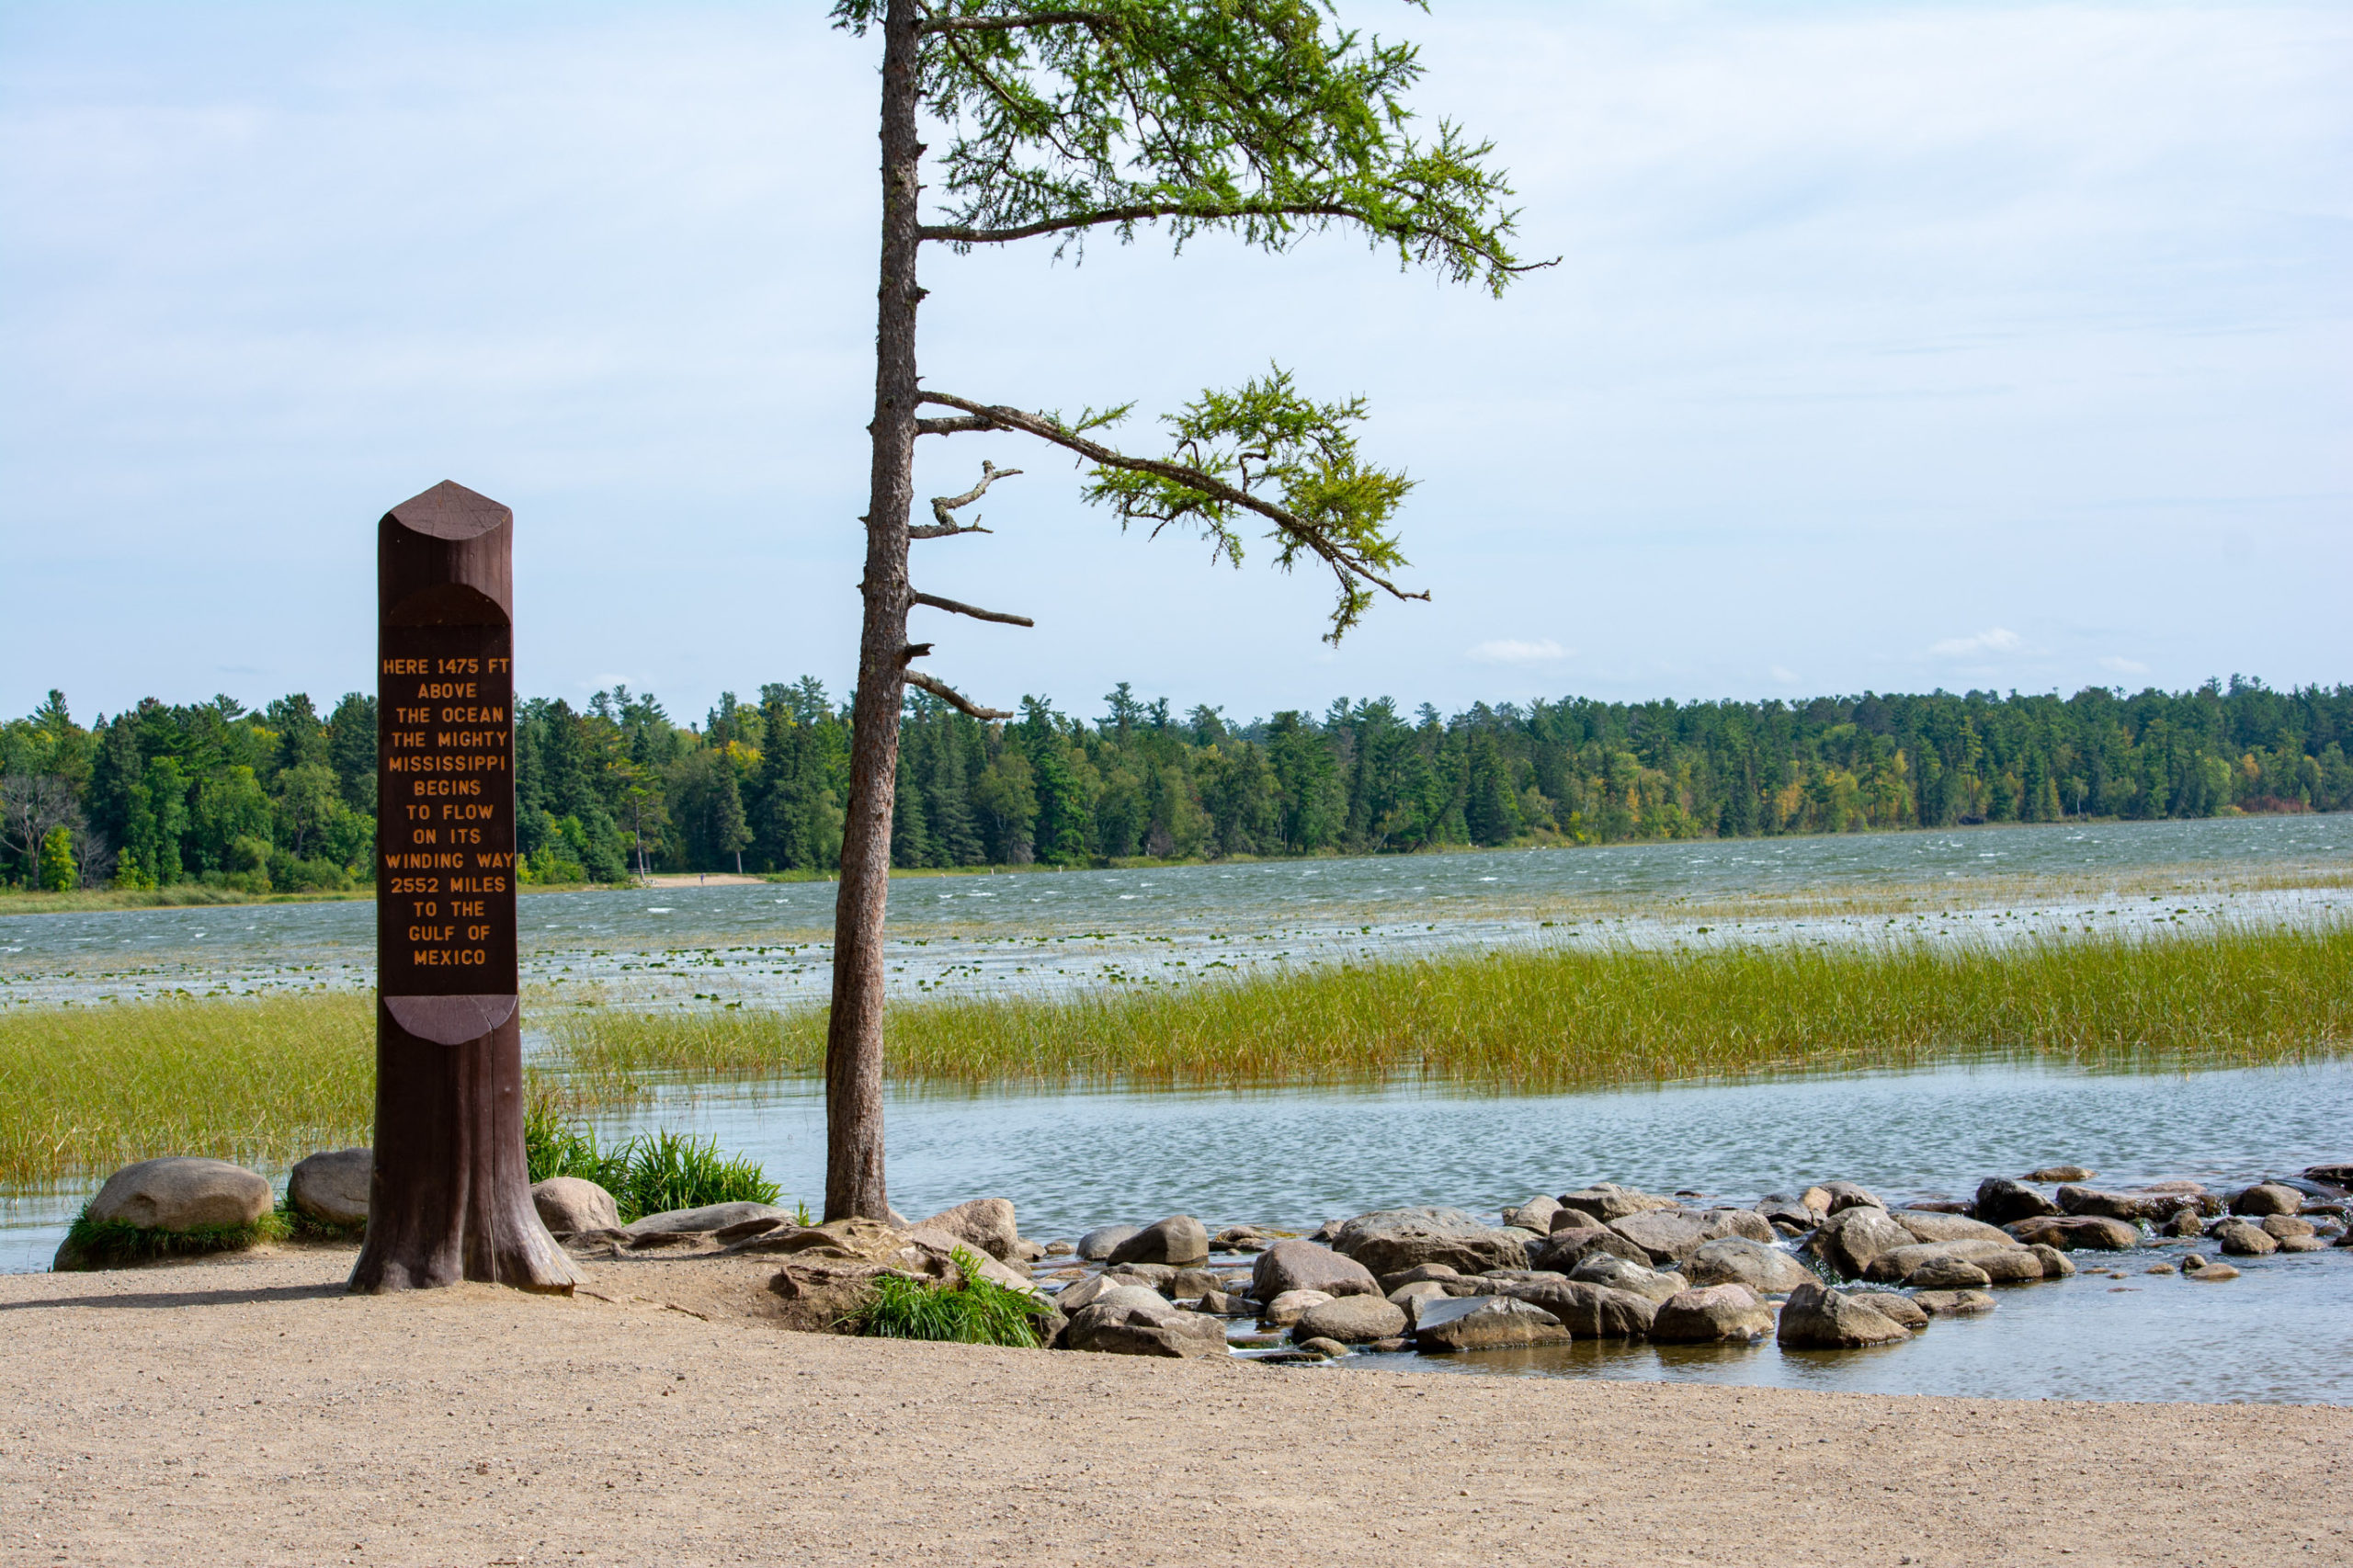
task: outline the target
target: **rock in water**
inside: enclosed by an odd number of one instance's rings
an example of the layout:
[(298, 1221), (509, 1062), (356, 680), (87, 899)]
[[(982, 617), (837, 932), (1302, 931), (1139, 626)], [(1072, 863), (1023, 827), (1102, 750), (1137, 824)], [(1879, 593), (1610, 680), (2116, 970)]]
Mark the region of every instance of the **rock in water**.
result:
[(1726, 1237), (1703, 1244), (1684, 1261), (1683, 1271), (1695, 1286), (1740, 1284), (1759, 1294), (1781, 1294), (1819, 1278), (1796, 1258), (1781, 1249), (1742, 1237)]
[(1255, 1259), (1248, 1294), (1262, 1301), (1270, 1301), (1288, 1290), (1316, 1290), (1331, 1295), (1381, 1293), (1373, 1274), (1361, 1264), (1329, 1248), (1303, 1239), (1290, 1239), (1277, 1243)]
[[(1599, 1224), (1648, 1210), (1680, 1208), (1677, 1200), (1605, 1182), (1571, 1193), (1563, 1194), (1558, 1200), (1562, 1208), (1583, 1212)], [(1562, 1228), (1556, 1217), (1554, 1230)]]
[(1529, 1198), (1523, 1205), (1503, 1211), (1502, 1220), (1505, 1227), (1528, 1230), (1540, 1237), (1550, 1233), (1552, 1218), (1561, 1210), (1561, 1205), (1548, 1195)]
[(1987, 1272), (1973, 1263), (1948, 1255), (1927, 1259), (1904, 1278), (1904, 1283), (1917, 1288), (1938, 1290), (1962, 1290), (1984, 1289), (1992, 1283)]
[(2241, 1256), (2266, 1256), (2278, 1250), (2279, 1241), (2264, 1228), (2234, 1217), (2214, 1225), (2209, 1233), (2224, 1253)]
[(1569, 1344), (1570, 1331), (1545, 1310), (1527, 1301), (1502, 1295), (1452, 1298), (1426, 1305), (1415, 1326), (1415, 1346), (1423, 1351), (1461, 1351)]
[(2229, 1210), (2234, 1215), (2259, 1218), (2269, 1215), (2292, 1215), (2298, 1212), (2302, 1201), (2302, 1194), (2295, 1188), (2274, 1183), (2264, 1183), (2249, 1187), (2230, 1199)]
[(1999, 1241), (1966, 1240), (1939, 1243), (1922, 1243), (1884, 1252), (1874, 1257), (1865, 1271), (1866, 1278), (1881, 1282), (1914, 1282), (1913, 1274), (1937, 1259), (1952, 1259), (1976, 1267), (1988, 1278), (1972, 1283), (2020, 1282), (2040, 1279), (2043, 1271), (2038, 1259), (2027, 1246), (2004, 1234)]
[(1141, 1227), (1127, 1225), (1108, 1225), (1091, 1230), (1079, 1236), (1074, 1251), (1078, 1257), (1091, 1261), (1108, 1260), (1119, 1245), (1137, 1233)]
[(1170, 1358), (1222, 1357), (1228, 1354), (1223, 1323), (1215, 1317), (1182, 1311), (1155, 1293), (1138, 1287), (1125, 1287), (1105, 1294), (1070, 1318), (1058, 1339), (1063, 1347), (1076, 1351)]
[(1949, 1212), (1908, 1209), (1892, 1211), (1889, 1217), (1922, 1243), (1939, 1243), (1958, 1241), (1987, 1241), (2012, 1245), (2013, 1239), (1996, 1225)]
[(1110, 1262), (1158, 1264), (1182, 1267), (1206, 1262), (1210, 1255), (1208, 1231), (1198, 1219), (1188, 1215), (1175, 1215), (1157, 1221), (1120, 1244), (1110, 1254)]
[(1407, 1315), (1401, 1308), (1377, 1296), (1355, 1295), (1328, 1301), (1309, 1308), (1300, 1316), (1291, 1335), (1296, 1343), (1321, 1336), (1348, 1345), (1365, 1344), (1403, 1334), (1408, 1328)]
[(1576, 1280), (1548, 1280), (1512, 1285), (1506, 1293), (1512, 1298), (1533, 1304), (1552, 1315), (1576, 1338), (1640, 1339), (1648, 1335), (1657, 1309), (1651, 1301), (1633, 1292)]
[(2029, 1248), (2041, 1267), (2043, 1278), (2047, 1279), (2056, 1279), (2073, 1277), (2077, 1273), (2076, 1266), (2065, 1254), (2047, 1244), (2040, 1244)]
[(1990, 1177), (1981, 1183), (1972, 1206), (1976, 1219), (1995, 1226), (2004, 1226), (2015, 1221), (2053, 1215), (2061, 1211), (2053, 1199), (2010, 1178)]
[(1430, 1302), (1453, 1299), (1440, 1281), (1424, 1280), (1406, 1284), (1391, 1292), (1387, 1300), (1405, 1312), (1409, 1333), (1418, 1324), (1420, 1312)]
[(110, 1176), (87, 1208), (92, 1221), (177, 1232), (199, 1228), (250, 1225), (272, 1210), (275, 1198), (269, 1182), (256, 1173), (222, 1161), (206, 1158), (166, 1156), (127, 1165)]
[(1301, 1289), (1280, 1292), (1266, 1303), (1259, 1314), (1263, 1321), (1276, 1326), (1286, 1326), (1295, 1323), (1308, 1312), (1338, 1299), (1322, 1290)]
[[(1650, 1253), (1614, 1230), (1589, 1222), (1555, 1229), (1534, 1251), (1530, 1261), (1540, 1269), (1568, 1274), (1593, 1256), (1612, 1256), (1647, 1268), (1652, 1261)], [(1565, 1210), (1563, 1216), (1574, 1215), (1585, 1219), (1580, 1210)]]
[(1009, 1199), (987, 1197), (960, 1204), (903, 1229), (937, 1231), (951, 1235), (1002, 1261), (1015, 1257), (1020, 1244), (1016, 1219), (1016, 1206)]
[(533, 1202), (541, 1221), (551, 1233), (561, 1234), (619, 1229), (620, 1224), (615, 1198), (600, 1185), (581, 1177), (557, 1176), (535, 1184), (531, 1189)]
[(1334, 1239), (1334, 1249), (1359, 1262), (1374, 1275), (1392, 1273), (1427, 1263), (1444, 1263), (1464, 1273), (1480, 1273), (1492, 1268), (1527, 1268), (1526, 1236), (1510, 1229), (1485, 1226), (1461, 1210), (1433, 1207), (1377, 1211), (1354, 1217), (1344, 1223)]
[(1867, 1206), (1853, 1206), (1829, 1218), (1806, 1244), (1826, 1264), (1847, 1277), (1862, 1277), (1874, 1256), (1898, 1247), (1917, 1244), (1912, 1233), (1889, 1217), (1884, 1210)]
[(294, 1165), (289, 1176), (288, 1203), (294, 1210), (335, 1226), (350, 1227), (363, 1224), (367, 1219), (373, 1164), (372, 1148), (358, 1147), (311, 1154)]
[(1809, 1187), (1801, 1199), (1808, 1208), (1833, 1216), (1855, 1207), (1870, 1207), (1882, 1210), (1886, 1207), (1881, 1199), (1858, 1184), (1835, 1179)]
[(1859, 1290), (1848, 1292), (1848, 1300), (1869, 1307), (1907, 1330), (1925, 1329), (1930, 1322), (1929, 1315), (1913, 1298), (1891, 1291)]
[(1994, 1310), (1995, 1303), (1992, 1295), (1984, 1290), (1932, 1290), (1917, 1292), (1910, 1299), (1916, 1306), (1931, 1315), (1943, 1316), (1971, 1315)]
[(2066, 1214), (2097, 1216), (2132, 1221), (2159, 1222), (2183, 1211), (2197, 1212), (2203, 1194), (2194, 1191), (2146, 1192), (2110, 1192), (2069, 1184), (2057, 1189), (2058, 1207)]
[(1817, 1283), (1798, 1287), (1783, 1305), (1778, 1326), (1778, 1341), (1785, 1348), (1854, 1348), (1891, 1343), (1909, 1337), (1909, 1331), (1867, 1305)]
[(2057, 1165), (2039, 1168), (2028, 1174), (2025, 1180), (2045, 1183), (2082, 1182), (2093, 1179), (2097, 1173), (2089, 1168), (2075, 1165)]
[[(1581, 1262), (1568, 1277), (1574, 1280), (1631, 1292), (1657, 1304), (1689, 1289), (1693, 1281), (1680, 1273), (1657, 1270), (1606, 1254), (1597, 1254)], [(1701, 1279), (1701, 1284), (1713, 1284), (1721, 1281)]]
[(2126, 1221), (2098, 1216), (2063, 1216), (2021, 1220), (2003, 1227), (2029, 1247), (2040, 1244), (2063, 1250), (2128, 1250), (2140, 1244), (2139, 1229)]
[(1680, 1292), (1660, 1303), (1649, 1332), (1653, 1341), (1665, 1343), (1750, 1342), (1774, 1333), (1774, 1314), (1744, 1284), (1729, 1283)]

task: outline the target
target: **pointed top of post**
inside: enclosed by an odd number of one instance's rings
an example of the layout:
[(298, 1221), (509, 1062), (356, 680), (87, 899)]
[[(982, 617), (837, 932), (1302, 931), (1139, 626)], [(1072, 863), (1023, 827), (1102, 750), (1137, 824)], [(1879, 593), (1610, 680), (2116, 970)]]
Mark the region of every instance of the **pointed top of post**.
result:
[(445, 540), (461, 540), (474, 538), (512, 521), (512, 509), (451, 481), (445, 481), (393, 506), (387, 516), (407, 529)]

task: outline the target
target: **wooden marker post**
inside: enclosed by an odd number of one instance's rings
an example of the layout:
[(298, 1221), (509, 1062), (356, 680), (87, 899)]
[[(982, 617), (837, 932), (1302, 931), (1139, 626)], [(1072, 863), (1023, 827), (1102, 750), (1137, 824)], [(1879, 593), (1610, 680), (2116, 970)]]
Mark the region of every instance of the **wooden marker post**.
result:
[(448, 481), (394, 507), (379, 523), (380, 599), (377, 855), (379, 992), (376, 1120), (369, 1228), (349, 1287), (362, 1292), (436, 1287), (469, 1278), (566, 1294), (582, 1277), (540, 1222), (530, 1195), (525, 1148), (517, 966), (512, 644), (511, 510)]

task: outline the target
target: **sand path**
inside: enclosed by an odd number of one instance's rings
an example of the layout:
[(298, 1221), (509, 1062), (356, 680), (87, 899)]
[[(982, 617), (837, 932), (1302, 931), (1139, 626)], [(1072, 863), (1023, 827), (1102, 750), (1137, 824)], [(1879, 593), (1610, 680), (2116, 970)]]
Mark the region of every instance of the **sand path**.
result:
[(0, 1562), (10, 1563), (729, 1563), (939, 1562), (1764, 1564), (2344, 1563), (2353, 1561), (2353, 1409), (2040, 1403), (1292, 1369), (875, 1342), (792, 1334), (716, 1312), (707, 1320), (634, 1295), (674, 1296), (657, 1272), (607, 1267), (612, 1301), (536, 1299), (483, 1287), (371, 1300), (340, 1292), (349, 1254), (297, 1252), (101, 1275), (0, 1277)]

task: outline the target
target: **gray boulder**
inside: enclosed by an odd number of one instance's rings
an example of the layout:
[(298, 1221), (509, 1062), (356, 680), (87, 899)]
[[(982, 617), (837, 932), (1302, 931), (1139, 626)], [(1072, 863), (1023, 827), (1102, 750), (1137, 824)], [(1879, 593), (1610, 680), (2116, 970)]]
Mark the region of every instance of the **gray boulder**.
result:
[(1776, 1338), (1782, 1347), (1795, 1349), (1824, 1348), (1845, 1349), (1893, 1343), (1908, 1337), (1910, 1332), (1870, 1306), (1818, 1283), (1802, 1286), (1790, 1293), (1779, 1314)]
[(140, 1162), (121, 1168), (109, 1176), (87, 1208), (92, 1221), (176, 1232), (200, 1228), (226, 1228), (253, 1224), (274, 1209), (274, 1195), (270, 1183), (258, 1174), (225, 1162), (208, 1158), (169, 1156)]
[(1111, 1263), (1142, 1263), (1184, 1267), (1206, 1262), (1210, 1255), (1208, 1232), (1199, 1221), (1188, 1215), (1175, 1215), (1156, 1221), (1119, 1244), (1110, 1254)]
[(1510, 1297), (1534, 1304), (1554, 1316), (1575, 1338), (1642, 1338), (1647, 1336), (1657, 1308), (1653, 1301), (1635, 1293), (1589, 1282), (1564, 1279), (1513, 1285), (1507, 1292)]
[(1458, 1297), (1426, 1304), (1413, 1331), (1416, 1347), (1427, 1352), (1515, 1348), (1569, 1344), (1571, 1332), (1547, 1311), (1527, 1301), (1503, 1296)]
[(1073, 1283), (1053, 1298), (1056, 1306), (1064, 1312), (1074, 1314), (1111, 1292), (1121, 1290), (1150, 1289), (1115, 1276), (1103, 1273)]
[(1339, 1299), (1321, 1290), (1302, 1289), (1283, 1291), (1266, 1302), (1259, 1312), (1260, 1320), (1276, 1326), (1286, 1326), (1295, 1323), (1309, 1311)]
[(1706, 1221), (1693, 1211), (1681, 1210), (1653, 1210), (1625, 1216), (1609, 1222), (1609, 1228), (1643, 1249), (1652, 1264), (1674, 1264), (1687, 1257), (1711, 1237)]
[(1954, 1260), (1980, 1267), (1991, 1278), (2017, 1281), (2041, 1278), (2042, 1269), (2029, 1248), (2006, 1235), (1999, 1241), (1968, 1240), (1919, 1244), (1890, 1249), (1874, 1256), (1863, 1274), (1869, 1280), (1890, 1283), (1911, 1281), (1915, 1272), (1938, 1260)]
[(2302, 1195), (2298, 1189), (2281, 1184), (2261, 1183), (2245, 1188), (2232, 1197), (2229, 1203), (2230, 1211), (2234, 1215), (2259, 1218), (2273, 1214), (2294, 1215), (2302, 1206)]
[(1502, 1221), (1505, 1227), (1527, 1230), (1540, 1237), (1550, 1233), (1553, 1217), (1561, 1210), (1561, 1205), (1550, 1196), (1537, 1196), (1527, 1199), (1522, 1205), (1502, 1211)]
[(2262, 1220), (2260, 1228), (2276, 1239), (2284, 1243), (2288, 1241), (2311, 1238), (2319, 1234), (2319, 1226), (2313, 1221), (2289, 1215), (2269, 1215)]
[(2006, 1225), (2015, 1221), (2059, 1214), (2058, 1205), (2042, 1193), (2009, 1178), (1989, 1177), (1979, 1186), (1972, 1204), (1975, 1218), (1996, 1226)]
[(1525, 1235), (1514, 1230), (1486, 1226), (1461, 1210), (1432, 1207), (1376, 1211), (1354, 1217), (1344, 1223), (1333, 1242), (1334, 1250), (1355, 1259), (1376, 1276), (1394, 1272), (1428, 1263), (1444, 1263), (1466, 1274), (1495, 1268), (1524, 1268), (1528, 1264)]
[(1933, 1316), (1954, 1316), (1972, 1315), (1992, 1311), (1995, 1304), (1994, 1297), (1987, 1291), (1975, 1290), (1922, 1290), (1909, 1298), (1921, 1310)]
[(1567, 1277), (1573, 1280), (1629, 1291), (1657, 1303), (1688, 1289), (1693, 1281), (1681, 1273), (1657, 1270), (1607, 1254), (1597, 1254), (1582, 1261)]
[(1392, 1293), (1403, 1286), (1415, 1283), (1450, 1280), (1460, 1277), (1460, 1272), (1447, 1264), (1420, 1265), (1409, 1269), (1391, 1273), (1381, 1277), (1379, 1283), (1383, 1292)]
[(1588, 1223), (1579, 1227), (1557, 1229), (1534, 1249), (1529, 1261), (1538, 1268), (1569, 1274), (1588, 1258), (1597, 1255), (1615, 1256), (1646, 1267), (1652, 1262), (1649, 1252), (1619, 1233), (1605, 1226)]
[(364, 1224), (368, 1216), (373, 1159), (371, 1148), (358, 1147), (313, 1153), (296, 1164), (289, 1174), (288, 1202), (292, 1209), (331, 1225), (348, 1228)]
[(1819, 1278), (1806, 1266), (1782, 1249), (1743, 1237), (1725, 1237), (1702, 1244), (1683, 1262), (1683, 1272), (1693, 1285), (1704, 1287), (1739, 1284), (1760, 1295), (1779, 1295)]
[[(1574, 1192), (1562, 1194), (1558, 1201), (1562, 1208), (1584, 1212), (1598, 1224), (1648, 1210), (1680, 1208), (1677, 1200), (1605, 1182)], [(1553, 1228), (1561, 1228), (1557, 1219)]]
[(1858, 1204), (1829, 1217), (1806, 1244), (1823, 1262), (1845, 1277), (1861, 1278), (1874, 1256), (1898, 1247), (1917, 1244), (1913, 1234), (1877, 1208)]
[(1923, 1244), (1971, 1240), (1986, 1241), (2010, 1244), (2013, 1239), (1996, 1225), (1954, 1213), (1908, 1209), (1891, 1211), (1888, 1217)]
[(621, 1228), (625, 1235), (637, 1239), (654, 1234), (705, 1234), (758, 1218), (787, 1221), (794, 1220), (793, 1212), (775, 1206), (748, 1201), (734, 1201), (647, 1215)]
[(1799, 1200), (1806, 1206), (1827, 1216), (1834, 1216), (1854, 1207), (1867, 1207), (1884, 1210), (1885, 1206), (1881, 1199), (1858, 1184), (1840, 1179), (1818, 1184), (1806, 1189)]
[(1912, 1298), (1895, 1292), (1859, 1290), (1847, 1292), (1847, 1300), (1869, 1307), (1907, 1330), (1924, 1329), (1929, 1323), (1928, 1313)]
[(1408, 1316), (1403, 1309), (1377, 1296), (1357, 1295), (1334, 1299), (1308, 1309), (1298, 1320), (1291, 1334), (1295, 1343), (1313, 1338), (1326, 1338), (1348, 1345), (1365, 1344), (1399, 1335), (1408, 1329)]
[(2046, 1244), (2029, 1247), (2041, 1267), (2043, 1279), (2057, 1279), (2073, 1277), (2077, 1273), (2076, 1266), (2065, 1254)]
[(2063, 1164), (2040, 1167), (2027, 1174), (2025, 1180), (2046, 1183), (2066, 1183), (2088, 1181), (2094, 1178), (2096, 1172), (2081, 1165)]
[(1119, 1244), (1138, 1233), (1140, 1227), (1129, 1225), (1108, 1225), (1087, 1231), (1078, 1238), (1074, 1253), (1079, 1258), (1089, 1261), (1108, 1261)]
[(1957, 1256), (1940, 1255), (1925, 1260), (1904, 1278), (1905, 1283), (1917, 1288), (1941, 1290), (1984, 1289), (1992, 1282), (1989, 1274), (1976, 1265)]
[(1783, 1234), (1794, 1234), (1812, 1230), (1820, 1221), (1821, 1215), (1792, 1199), (1777, 1196), (1763, 1199), (1755, 1206), (1756, 1211)]
[(1177, 1270), (1167, 1289), (1167, 1293), (1179, 1300), (1199, 1298), (1210, 1291), (1222, 1289), (1221, 1279), (1208, 1269), (1196, 1267)]
[(1650, 1338), (1660, 1343), (1751, 1342), (1774, 1333), (1776, 1314), (1743, 1284), (1728, 1283), (1678, 1292), (1659, 1304), (1650, 1330)]
[(1179, 1309), (1154, 1292), (1135, 1287), (1124, 1287), (1107, 1293), (1072, 1317), (1058, 1337), (1063, 1347), (1077, 1351), (1167, 1358), (1217, 1358), (1228, 1355), (1224, 1326), (1221, 1319)]
[(543, 1224), (552, 1233), (564, 1234), (620, 1229), (617, 1203), (611, 1193), (598, 1184), (580, 1177), (556, 1176), (533, 1185), (531, 1191), (534, 1206)]
[(2071, 1185), (2059, 1187), (2056, 1196), (2061, 1211), (2072, 1215), (2090, 1215), (2134, 1222), (2161, 1222), (2182, 1211), (2197, 1211), (2200, 1205), (2200, 1194), (2192, 1192), (2113, 1192)]
[(2204, 1234), (2205, 1221), (2198, 1210), (2186, 1209), (2177, 1212), (2157, 1228), (2162, 1234), (2178, 1238), (2195, 1238)]
[(1357, 1261), (1311, 1241), (1293, 1238), (1277, 1243), (1255, 1259), (1248, 1293), (1256, 1300), (1268, 1302), (1288, 1290), (1317, 1290), (1335, 1296), (1348, 1294), (1380, 1294), (1379, 1285), (1371, 1271)]
[(1429, 1302), (1454, 1299), (1440, 1281), (1424, 1280), (1406, 1284), (1391, 1292), (1386, 1300), (1404, 1312), (1410, 1333), (1417, 1324), (1420, 1312)]
[(2062, 1250), (2128, 1250), (2140, 1244), (2140, 1231), (2129, 1222), (2104, 1217), (2085, 1215), (2047, 1217), (2013, 1221), (2003, 1228), (2029, 1247), (2041, 1244)]
[(938, 1231), (958, 1238), (1001, 1262), (1017, 1257), (1020, 1244), (1014, 1202), (1005, 1198), (988, 1198), (966, 1201), (920, 1221), (906, 1229)]

